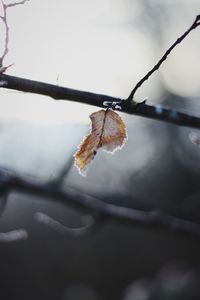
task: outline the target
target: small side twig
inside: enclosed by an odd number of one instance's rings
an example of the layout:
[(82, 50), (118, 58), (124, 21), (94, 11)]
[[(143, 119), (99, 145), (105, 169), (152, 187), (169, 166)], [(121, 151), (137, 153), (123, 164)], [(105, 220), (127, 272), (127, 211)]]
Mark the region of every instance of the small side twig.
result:
[(200, 15), (197, 15), (196, 19), (186, 32), (185, 32), (170, 46), (161, 58), (153, 68), (137, 83), (127, 99), (127, 102), (131, 102), (133, 99), (135, 94), (139, 87), (141, 87), (142, 84), (149, 79), (149, 78), (155, 71), (159, 69), (162, 63), (166, 60), (168, 56), (175, 47), (183, 41), (189, 33), (200, 25)]
[(5, 72), (7, 68), (11, 66), (12, 65), (10, 65), (6, 67), (3, 66), (3, 62), (5, 58), (8, 53), (9, 33), (9, 27), (7, 19), (7, 10), (8, 8), (23, 4), (28, 1), (31, 1), (29, 0), (25, 0), (18, 2), (11, 3), (9, 4), (5, 4), (3, 0), (0, 0), (2, 5), (3, 10), (3, 14), (0, 18), (2, 21), (5, 27), (5, 43), (3, 52), (0, 58), (0, 73), (1, 73)]
[(13, 7), (19, 5), (26, 4), (24, 3), (31, 0), (24, 0), (22, 1), (11, 3), (6, 5), (6, 8)]

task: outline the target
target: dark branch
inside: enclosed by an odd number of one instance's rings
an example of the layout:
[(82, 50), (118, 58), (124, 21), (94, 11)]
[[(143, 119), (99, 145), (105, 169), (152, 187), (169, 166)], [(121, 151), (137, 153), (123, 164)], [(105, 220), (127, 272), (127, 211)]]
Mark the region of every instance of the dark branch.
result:
[(191, 233), (200, 236), (200, 224), (195, 223), (182, 219), (156, 212), (150, 212), (138, 210), (126, 207), (123, 207), (107, 203), (96, 198), (84, 194), (68, 188), (65, 191), (57, 189), (53, 186), (28, 179), (12, 173), (2, 170), (0, 170), (0, 192), (5, 196), (11, 191), (25, 192), (40, 195), (44, 201), (49, 200), (56, 201), (56, 203), (60, 203), (91, 214), (96, 214), (102, 217), (102, 220), (109, 218), (122, 223), (131, 223), (129, 224), (151, 227), (156, 227), (159, 229), (173, 230), (185, 233)]
[(133, 99), (135, 94), (138, 89), (144, 82), (148, 80), (151, 75), (157, 70), (159, 69), (162, 63), (166, 60), (168, 56), (175, 47), (182, 42), (189, 33), (200, 25), (200, 15), (197, 15), (197, 16), (195, 20), (188, 30), (177, 39), (164, 54), (155, 66), (139, 81), (131, 92), (128, 98), (127, 99), (128, 102), (131, 102)]
[[(76, 90), (68, 88), (36, 81), (25, 79), (4, 74), (0, 74), (0, 83), (3, 83), (0, 87), (10, 89), (42, 95), (48, 96), (56, 100), (68, 100), (100, 107), (104, 107), (104, 102), (120, 102), (122, 99), (100, 94), (83, 91)], [(151, 106), (144, 103), (134, 105), (124, 100), (120, 104), (122, 112), (149, 118), (169, 122), (178, 125), (182, 126), (186, 126), (194, 128), (200, 128), (200, 117), (192, 115), (187, 114), (173, 109), (164, 108), (159, 106)]]

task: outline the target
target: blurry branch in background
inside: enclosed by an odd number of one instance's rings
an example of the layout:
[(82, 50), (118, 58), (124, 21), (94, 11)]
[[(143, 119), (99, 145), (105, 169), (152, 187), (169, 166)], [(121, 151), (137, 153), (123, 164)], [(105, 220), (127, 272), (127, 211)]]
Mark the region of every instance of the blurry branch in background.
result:
[(13, 230), (5, 233), (0, 233), (0, 242), (14, 242), (18, 241), (25, 240), (28, 238), (28, 234), (26, 230), (24, 229), (15, 229), (17, 230)]
[(41, 212), (34, 217), (39, 221), (57, 230), (66, 232), (70, 230), (76, 232), (76, 234), (85, 231), (84, 233), (96, 226), (102, 224), (107, 220), (113, 220), (120, 223), (136, 225), (147, 227), (155, 227), (159, 229), (170, 230), (174, 232), (180, 232), (193, 234), (200, 237), (200, 224), (196, 223), (159, 212), (153, 211), (143, 211), (107, 203), (96, 198), (82, 193), (70, 188), (64, 189), (66, 190), (57, 189), (53, 186), (39, 182), (31, 180), (28, 178), (9, 172), (6, 170), (0, 169), (0, 194), (5, 197), (12, 191), (27, 193), (41, 196), (44, 201), (54, 201), (63, 205), (82, 211), (88, 215), (92, 215), (93, 219), (88, 220), (84, 222), (84, 226), (74, 230), (70, 228), (67, 228), (58, 222)]
[(198, 300), (200, 297), (200, 281), (199, 272), (198, 268), (192, 268), (179, 263), (168, 263), (161, 270), (154, 278), (141, 278), (134, 281), (125, 289), (124, 294), (123, 300), (156, 300), (160, 299), (165, 300), (184, 300), (188, 299), (193, 300)]
[(168, 56), (175, 47), (182, 42), (191, 31), (197, 28), (200, 24), (200, 15), (197, 15), (196, 19), (186, 32), (185, 32), (170, 46), (161, 58), (153, 68), (138, 82), (130, 94), (127, 100), (127, 101), (131, 102), (134, 98), (134, 96), (139, 87), (146, 81), (147, 81), (152, 74), (159, 69), (162, 63), (166, 60)]
[(2, 5), (3, 13), (3, 14), (0, 18), (2, 21), (5, 27), (5, 44), (3, 52), (0, 58), (0, 73), (2, 73), (6, 71), (8, 67), (10, 67), (12, 64), (8, 66), (3, 66), (3, 62), (5, 57), (8, 53), (9, 49), (8, 50), (9, 36), (9, 28), (7, 20), (7, 9), (11, 7), (15, 7), (15, 6), (23, 4), (30, 0), (19, 1), (21, 2), (16, 2), (8, 4), (5, 4), (3, 0), (0, 0)]
[(55, 177), (49, 180), (49, 184), (53, 185), (51, 186), (56, 186), (56, 188), (58, 188), (62, 186), (64, 180), (67, 176), (71, 169), (74, 164), (74, 158), (73, 154), (74, 154), (77, 148), (75, 148), (71, 153), (70, 157), (58, 172)]
[[(11, 231), (5, 232), (0, 232), (0, 244), (1, 242), (5, 243), (4, 242), (8, 243), (13, 242), (24, 240), (25, 240), (28, 238), (28, 234), (26, 230), (24, 229), (16, 229)], [(0, 180), (0, 216), (2, 215), (5, 209), (6, 205), (6, 197), (4, 193), (1, 194), (1, 184), (4, 182)]]
[(36, 212), (34, 215), (34, 219), (38, 222), (47, 226), (56, 231), (60, 233), (69, 235), (73, 237), (79, 237), (84, 236), (89, 233), (96, 227), (95, 220), (92, 216), (88, 215), (84, 215), (81, 219), (82, 226), (78, 227), (70, 227), (62, 224), (58, 221), (52, 218), (48, 215), (41, 212)]

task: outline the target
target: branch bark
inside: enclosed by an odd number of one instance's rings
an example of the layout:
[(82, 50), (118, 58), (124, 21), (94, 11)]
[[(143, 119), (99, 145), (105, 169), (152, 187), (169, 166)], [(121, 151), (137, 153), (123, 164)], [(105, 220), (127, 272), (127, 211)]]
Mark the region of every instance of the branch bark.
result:
[(17, 77), (12, 76), (4, 74), (0, 74), (0, 83), (3, 82), (3, 83), (0, 87), (3, 88), (15, 90), (43, 95), (48, 96), (56, 100), (68, 100), (100, 107), (105, 107), (104, 103), (107, 102), (115, 103), (119, 103), (121, 107), (121, 111), (125, 113), (131, 114), (153, 119), (160, 120), (175, 124), (181, 126), (185, 126), (193, 128), (200, 128), (200, 117), (193, 115), (188, 114), (174, 109), (165, 108), (160, 106), (153, 106), (142, 103), (134, 104), (127, 101), (119, 98), (106, 95), (77, 90), (59, 86)]

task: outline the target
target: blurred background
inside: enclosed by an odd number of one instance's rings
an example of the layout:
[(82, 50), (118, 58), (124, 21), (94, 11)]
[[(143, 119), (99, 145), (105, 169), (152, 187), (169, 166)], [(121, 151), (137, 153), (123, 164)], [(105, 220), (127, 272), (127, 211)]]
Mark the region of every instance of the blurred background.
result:
[[(0, 197), (0, 299), (7, 299), (112, 300), (200, 299), (199, 283), (200, 241), (196, 236), (139, 225), (122, 224), (112, 220), (96, 220), (97, 216), (80, 212), (54, 201), (27, 193), (11, 191), (7, 198)], [(45, 183), (51, 182), (58, 185), (63, 189), (72, 188), (80, 192), (114, 204), (146, 211), (158, 211), (199, 223), (200, 213), (200, 194), (199, 175), (200, 147), (193, 142), (199, 131), (135, 116), (121, 115), (127, 126), (128, 140), (123, 149), (112, 155), (99, 151), (89, 168), (86, 177), (81, 177), (73, 164), (73, 155), (83, 137), (89, 130), (89, 114), (99, 109), (67, 101), (58, 101), (42, 96), (2, 89), (0, 95), (0, 167)], [(14, 63), (7, 74), (88, 91), (126, 98), (136, 83), (154, 65), (169, 46), (189, 27), (200, 12), (200, 0), (84, 0), (42, 0), (30, 0), (24, 4), (8, 9), (8, 20), (10, 29), (9, 50), (4, 65)], [(200, 59), (200, 29), (196, 28), (174, 51), (160, 69), (137, 91), (136, 100), (141, 101), (148, 96), (148, 104), (167, 106), (200, 115), (199, 95)], [(0, 50), (4, 48), (5, 28), (0, 22)], [(98, 223), (94, 231), (83, 230), (94, 222)]]

